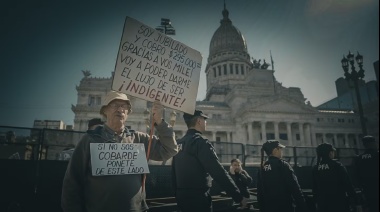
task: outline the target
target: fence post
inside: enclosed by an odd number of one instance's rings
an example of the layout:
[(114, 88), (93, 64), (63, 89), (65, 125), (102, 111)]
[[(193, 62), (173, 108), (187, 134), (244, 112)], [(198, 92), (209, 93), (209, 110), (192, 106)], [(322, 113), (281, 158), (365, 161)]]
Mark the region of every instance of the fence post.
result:
[(340, 148), (336, 148), (336, 154), (335, 158), (340, 158)]
[(294, 161), (294, 167), (298, 167), (298, 164), (297, 159), (298, 161), (297, 156), (297, 149), (294, 145), (293, 147), (293, 151)]
[(244, 146), (241, 142), (242, 148), (242, 159), (243, 167), (245, 167), (246, 163), (245, 165), (246, 158), (245, 145)]

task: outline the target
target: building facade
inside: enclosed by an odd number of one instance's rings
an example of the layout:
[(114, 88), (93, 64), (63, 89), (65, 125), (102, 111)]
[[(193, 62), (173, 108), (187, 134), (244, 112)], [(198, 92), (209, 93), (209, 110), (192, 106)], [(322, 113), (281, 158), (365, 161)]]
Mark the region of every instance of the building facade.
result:
[[(360, 95), (361, 103), (363, 107), (363, 114), (365, 121), (366, 127), (369, 134), (379, 138), (379, 102), (378, 79), (378, 60), (374, 64), (374, 69), (376, 77), (376, 80), (372, 80), (365, 83), (363, 79), (359, 81), (359, 91)], [(335, 81), (336, 88), (338, 96), (316, 107), (320, 110), (338, 110), (353, 111), (354, 113), (358, 113), (359, 107), (355, 90), (353, 83), (348, 83), (347, 80), (342, 77)]]
[[(287, 88), (277, 81), (274, 75), (274, 71), (266, 61), (252, 59), (248, 51), (245, 39), (241, 32), (234, 26), (229, 18), (229, 11), (224, 7), (222, 13), (223, 17), (218, 28), (211, 39), (208, 60), (205, 69), (207, 85), (206, 98), (202, 101), (196, 101), (196, 108), (202, 110), (211, 118), (207, 120), (207, 131), (203, 134), (212, 141), (251, 144), (260, 144), (269, 139), (278, 139), (286, 145), (309, 146), (315, 146), (323, 142), (333, 143), (337, 147), (357, 147), (361, 148), (359, 140), (361, 136), (360, 120), (358, 115), (351, 110), (342, 110), (337, 108), (327, 109), (313, 107), (309, 102), (305, 102), (305, 98), (300, 88), (292, 87)], [(78, 93), (78, 100), (76, 105), (72, 105), (72, 110), (75, 114), (74, 131), (86, 131), (88, 120), (101, 116), (99, 112), (102, 100), (111, 87), (112, 78), (100, 78), (92, 77), (90, 71), (83, 71), (84, 76), (76, 88)], [(136, 130), (143, 131), (147, 130), (146, 112), (150, 104), (143, 100), (131, 97), (133, 111), (127, 121), (127, 125)], [(182, 118), (183, 113), (178, 111), (174, 127), (177, 138), (186, 134), (187, 128)], [(165, 113), (166, 121), (173, 114), (173, 109), (166, 109)]]
[(62, 130), (66, 129), (66, 124), (61, 120), (34, 120), (33, 127), (33, 128), (37, 128), (56, 129)]

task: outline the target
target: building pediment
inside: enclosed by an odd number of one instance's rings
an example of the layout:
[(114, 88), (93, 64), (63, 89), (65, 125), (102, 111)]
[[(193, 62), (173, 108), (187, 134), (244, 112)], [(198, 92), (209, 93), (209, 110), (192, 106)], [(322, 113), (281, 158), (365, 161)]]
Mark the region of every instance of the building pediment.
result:
[(290, 98), (283, 97), (279, 96), (271, 96), (273, 97), (261, 98), (258, 100), (248, 100), (248, 101), (244, 106), (243, 110), (241, 111), (264, 112), (270, 112), (291, 113), (313, 113), (318, 112), (316, 108), (313, 107), (302, 102), (297, 101)]

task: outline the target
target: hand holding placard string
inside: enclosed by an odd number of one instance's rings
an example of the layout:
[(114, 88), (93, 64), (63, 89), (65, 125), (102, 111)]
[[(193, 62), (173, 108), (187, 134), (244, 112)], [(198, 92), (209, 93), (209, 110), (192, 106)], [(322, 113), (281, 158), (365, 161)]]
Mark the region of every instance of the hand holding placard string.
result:
[[(156, 101), (153, 103), (152, 112), (152, 123), (151, 123), (149, 139), (147, 153), (146, 158), (148, 162), (149, 160), (150, 153), (154, 127), (154, 123), (159, 124), (162, 122), (162, 117), (163, 107), (160, 102), (161, 101)], [(146, 174), (144, 174), (143, 178), (142, 187), (143, 192), (145, 188)]]
[[(146, 154), (147, 163), (149, 160), (150, 153), (151, 147), (152, 139), (154, 128), (154, 123), (156, 122), (152, 121), (151, 127), (150, 130), (150, 135), (148, 144), (147, 155)], [(143, 192), (145, 188), (146, 174), (144, 174), (142, 184), (142, 190)], [(154, 115), (154, 114), (153, 112), (152, 118), (153, 120)]]

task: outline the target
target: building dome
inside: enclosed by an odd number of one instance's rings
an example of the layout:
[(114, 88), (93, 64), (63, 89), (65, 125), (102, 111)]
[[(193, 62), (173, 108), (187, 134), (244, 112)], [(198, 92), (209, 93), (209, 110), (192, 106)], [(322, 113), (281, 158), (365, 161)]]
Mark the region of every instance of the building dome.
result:
[(247, 53), (247, 46), (244, 38), (240, 31), (234, 26), (233, 26), (231, 21), (228, 16), (229, 14), (228, 10), (226, 8), (224, 4), (224, 9), (222, 13), (223, 15), (223, 19), (219, 22), (221, 23), (220, 27), (216, 30), (211, 40), (210, 45), (210, 52), (209, 56), (210, 58), (220, 53), (225, 52), (237, 51)]

